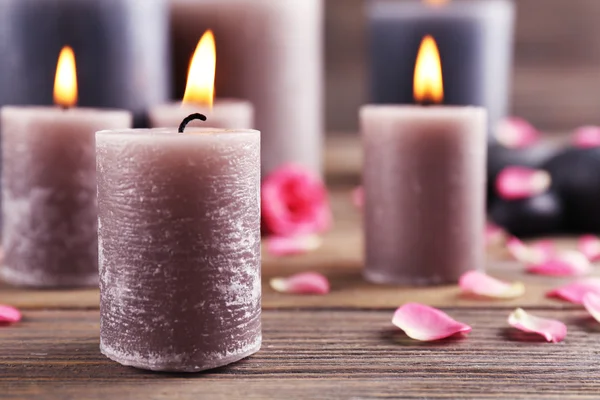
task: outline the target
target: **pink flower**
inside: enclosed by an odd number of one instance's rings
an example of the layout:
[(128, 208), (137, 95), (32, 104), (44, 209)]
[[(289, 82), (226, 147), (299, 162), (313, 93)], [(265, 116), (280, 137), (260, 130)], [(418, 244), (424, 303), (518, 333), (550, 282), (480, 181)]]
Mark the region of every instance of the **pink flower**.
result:
[(282, 236), (290, 236), (323, 232), (330, 228), (332, 220), (331, 212), (326, 188), (322, 180), (317, 176), (303, 167), (295, 165), (284, 165), (265, 179), (262, 185), (262, 219), (264, 230), (267, 234)]
[(324, 295), (329, 293), (330, 289), (330, 284), (327, 278), (322, 274), (314, 272), (304, 272), (285, 278), (280, 277), (271, 279), (270, 284), (271, 288), (277, 292), (291, 294), (311, 294)]
[(499, 143), (509, 148), (525, 148), (531, 146), (540, 140), (540, 133), (528, 122), (522, 118), (514, 117), (510, 117), (501, 121), (498, 125), (495, 134), (495, 136)]
[(520, 308), (518, 308), (509, 315), (508, 322), (511, 326), (522, 331), (541, 335), (549, 342), (557, 343), (563, 341), (567, 334), (567, 328), (564, 323), (556, 320), (543, 318), (532, 315)]
[(417, 303), (407, 303), (396, 310), (392, 319), (393, 324), (404, 331), (410, 338), (421, 341), (431, 341), (443, 339), (458, 334), (466, 334), (470, 332), (472, 328), (464, 323), (455, 320), (440, 310), (429, 306)]

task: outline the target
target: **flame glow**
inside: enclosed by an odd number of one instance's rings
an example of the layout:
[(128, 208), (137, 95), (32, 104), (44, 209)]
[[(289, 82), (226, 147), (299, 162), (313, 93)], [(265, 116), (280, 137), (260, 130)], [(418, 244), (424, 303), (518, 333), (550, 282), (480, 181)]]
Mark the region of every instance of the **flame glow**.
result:
[(424, 2), (430, 5), (435, 6), (442, 6), (450, 2), (450, 0), (424, 0)]
[(414, 77), (414, 97), (417, 102), (422, 103), (429, 103), (427, 102), (439, 103), (443, 102), (444, 94), (441, 61), (439, 51), (436, 43), (432, 36), (428, 35), (423, 38), (417, 58)]
[(216, 70), (216, 49), (214, 36), (212, 30), (207, 30), (200, 40), (191, 61), (188, 75), (187, 84), (183, 101), (184, 104), (191, 103), (212, 107), (214, 98), (215, 68)]
[(78, 97), (78, 90), (75, 58), (74, 53), (71, 47), (65, 46), (61, 51), (59, 56), (55, 78), (54, 91), (54, 100), (55, 104), (65, 107), (71, 107), (76, 105)]

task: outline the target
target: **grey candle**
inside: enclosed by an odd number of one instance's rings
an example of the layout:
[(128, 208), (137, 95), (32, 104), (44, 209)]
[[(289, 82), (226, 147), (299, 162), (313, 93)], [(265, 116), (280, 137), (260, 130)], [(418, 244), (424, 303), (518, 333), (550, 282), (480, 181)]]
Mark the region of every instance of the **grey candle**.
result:
[(97, 132), (97, 150), (101, 311), (100, 346), (104, 355), (122, 364), (150, 370), (194, 372), (221, 366), (237, 361), (259, 350), (261, 343), (260, 305), (261, 293), (260, 264), (260, 133), (252, 130), (204, 130), (192, 128), (179, 135), (174, 129), (133, 130)]
[(80, 91), (79, 104), (84, 107), (121, 108), (134, 112), (137, 125), (144, 124), (144, 111), (148, 106), (165, 102), (170, 96), (169, 10), (167, 0), (110, 0), (92, 1), (70, 0), (4, 0), (1, 5), (0, 20), (0, 105), (47, 105), (51, 104), (56, 55), (64, 45), (70, 45), (77, 54)]
[(217, 53), (216, 96), (245, 99), (251, 102), (255, 110), (255, 126), (262, 132), (262, 171), (266, 174), (286, 163), (300, 164), (320, 174), (322, 167), (322, 121), (323, 107), (322, 90), (323, 60), (322, 48), (323, 42), (322, 26), (323, 12), (323, 0), (174, 0), (172, 24), (176, 71), (176, 77), (181, 95), (185, 86), (189, 62), (197, 42), (205, 30), (212, 29), (215, 34)]
[(433, 36), (439, 47), (444, 69), (445, 105), (476, 105), (488, 109), (490, 133), (497, 122), (507, 114), (509, 104), (514, 16), (514, 6), (512, 0), (487, 0), (483, 1), (455, 0), (436, 6), (433, 1), (415, 1), (369, 0), (368, 6), (371, 64), (371, 101), (378, 104), (413, 104), (413, 70), (421, 39), (427, 35)]

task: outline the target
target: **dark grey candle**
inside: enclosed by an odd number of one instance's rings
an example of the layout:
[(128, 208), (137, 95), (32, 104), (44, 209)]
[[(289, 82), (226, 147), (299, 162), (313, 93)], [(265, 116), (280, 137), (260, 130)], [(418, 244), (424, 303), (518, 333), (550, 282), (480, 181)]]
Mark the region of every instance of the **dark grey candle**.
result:
[(128, 109), (134, 113), (137, 126), (144, 123), (144, 111), (151, 105), (163, 103), (170, 96), (169, 25), (169, 11), (167, 0), (3, 0), (0, 6), (0, 105), (51, 105), (53, 98), (52, 94), (57, 58), (62, 46), (69, 45), (74, 49), (77, 62), (79, 83), (79, 106)]
[(432, 35), (437, 43), (442, 61), (444, 81), (445, 105), (475, 105), (484, 107), (488, 110), (490, 129), (508, 112), (511, 70), (514, 15), (514, 6), (511, 0), (487, 0), (483, 1), (455, 0), (442, 5), (435, 5), (425, 1), (407, 1), (371, 0), (368, 5), (371, 63), (371, 99), (374, 103), (393, 104), (413, 104), (413, 82), (415, 63), (420, 44), (424, 36)]

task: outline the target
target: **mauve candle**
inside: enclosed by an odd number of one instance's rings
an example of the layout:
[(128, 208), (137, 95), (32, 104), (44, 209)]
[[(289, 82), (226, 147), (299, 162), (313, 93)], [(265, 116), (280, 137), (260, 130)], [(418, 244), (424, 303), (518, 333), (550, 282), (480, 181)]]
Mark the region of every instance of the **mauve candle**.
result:
[(444, 68), (444, 103), (448, 105), (473, 105), (485, 107), (489, 115), (489, 134), (508, 111), (509, 103), (515, 7), (512, 0), (481, 0), (421, 1), (369, 0), (367, 4), (369, 32), (371, 71), (371, 102), (379, 104), (414, 104), (412, 74), (421, 38), (428, 34), (434, 37), (438, 44)]
[[(247, 101), (236, 99), (214, 99), (215, 72), (216, 66), (216, 51), (213, 31), (207, 31), (200, 40), (191, 61), (188, 76), (188, 80), (184, 97), (183, 103), (177, 103), (158, 105), (149, 109), (148, 114), (151, 127), (178, 127), (182, 120), (192, 113), (202, 113), (208, 117), (209, 125), (216, 128), (235, 129), (245, 129), (252, 128), (254, 124), (254, 111), (252, 105)], [(197, 126), (203, 121), (192, 121), (189, 126)]]
[[(11, 284), (43, 288), (54, 287), (92, 286), (98, 284), (96, 182), (94, 133), (100, 129), (129, 128), (133, 122), (130, 112), (76, 108), (66, 109), (45, 107), (6, 107), (1, 110), (2, 152), (2, 200), (4, 261), (0, 273), (3, 279)], [(62, 93), (57, 92), (56, 100), (59, 104), (74, 105), (76, 92)], [(66, 86), (74, 89), (74, 70), (72, 76), (66, 76)], [(72, 59), (72, 53), (65, 49), (63, 60)], [(60, 72), (57, 76), (57, 88), (61, 82)]]
[(260, 133), (253, 130), (196, 129), (178, 133), (173, 129), (105, 131), (96, 133), (97, 152), (101, 310), (100, 346), (103, 354), (122, 364), (150, 370), (194, 372), (226, 365), (258, 352), (261, 344), (260, 207)]
[[(421, 285), (453, 283), (466, 271), (482, 269), (484, 265), (485, 186), (486, 180), (486, 112), (483, 108), (470, 107), (371, 105), (362, 108), (360, 114), (363, 145), (365, 155), (363, 173), (365, 200), (364, 212), (366, 247), (365, 279), (377, 283)], [(415, 74), (415, 96), (421, 103), (440, 102), (443, 97), (441, 71), (434, 41), (429, 37), (424, 39)]]
[(170, 96), (171, 89), (170, 78), (171, 73), (169, 31), (169, 0), (2, 0), (0, 7), (0, 105), (51, 105), (53, 74), (57, 54), (65, 44), (71, 45), (78, 57), (80, 96), (79, 105), (85, 107), (120, 108), (132, 111), (135, 116), (136, 125), (145, 125), (145, 113), (148, 106), (164, 103)]
[(172, 22), (176, 77), (178, 89), (181, 94), (185, 85), (190, 56), (200, 35), (209, 28), (214, 31), (217, 44), (217, 55), (216, 94), (226, 98), (239, 98), (249, 100), (255, 108), (255, 126), (262, 132), (262, 170), (264, 175), (283, 165), (291, 162), (305, 166), (318, 173), (322, 171), (323, 98), (323, 0), (173, 0), (172, 5)]

